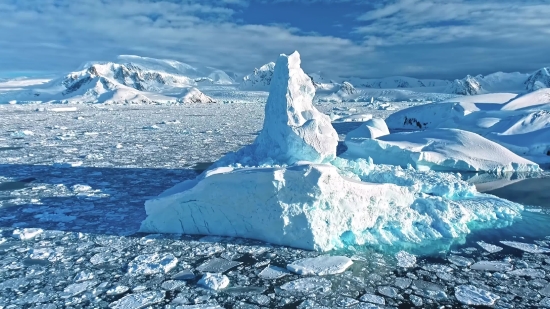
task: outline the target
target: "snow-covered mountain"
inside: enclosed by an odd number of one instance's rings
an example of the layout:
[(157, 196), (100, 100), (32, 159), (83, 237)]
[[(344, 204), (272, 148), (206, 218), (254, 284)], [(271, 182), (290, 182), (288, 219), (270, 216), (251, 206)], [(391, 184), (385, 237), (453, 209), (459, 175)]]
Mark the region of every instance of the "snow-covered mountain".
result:
[(470, 75), (468, 75), (463, 79), (457, 79), (447, 86), (444, 91), (446, 93), (462, 95), (475, 95), (483, 93), (484, 91), (480, 82), (477, 78)]
[(275, 64), (273, 61), (264, 65), (259, 68), (254, 69), (253, 73), (246, 75), (242, 80), (240, 84), (240, 89), (245, 90), (261, 90), (268, 91), (271, 83), (271, 79), (273, 75)]
[(378, 79), (348, 78), (350, 82), (357, 87), (366, 88), (390, 89), (403, 88), (410, 88), (433, 87), (443, 87), (448, 85), (451, 82), (447, 80), (431, 79), (418, 79), (409, 77), (400, 76), (390, 77)]
[(194, 87), (188, 87), (190, 88), (185, 88), (182, 92), (178, 97), (179, 97), (177, 101), (180, 103), (214, 103), (215, 101), (210, 97), (206, 95), (196, 88)]
[(524, 84), (525, 85), (525, 89), (529, 91), (535, 91), (542, 88), (550, 88), (550, 67), (546, 67), (538, 70), (533, 73), (534, 74), (529, 75), (527, 79)]

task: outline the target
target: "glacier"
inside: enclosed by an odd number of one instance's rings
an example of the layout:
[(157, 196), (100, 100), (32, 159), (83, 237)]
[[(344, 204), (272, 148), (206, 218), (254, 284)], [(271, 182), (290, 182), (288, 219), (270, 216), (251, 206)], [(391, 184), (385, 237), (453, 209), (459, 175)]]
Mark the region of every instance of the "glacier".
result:
[(295, 51), (292, 55), (281, 55), (275, 65), (265, 112), (264, 127), (254, 142), (238, 151), (226, 155), (195, 179), (181, 183), (145, 203), (147, 217), (141, 224), (140, 231), (151, 233), (180, 233), (251, 238), (275, 244), (311, 250), (325, 251), (368, 244), (393, 245), (419, 244), (428, 241), (461, 237), (483, 225), (507, 225), (524, 209), (521, 205), (489, 195), (478, 193), (474, 186), (460, 180), (457, 175), (418, 171), (410, 167), (405, 168), (373, 164), (372, 159), (361, 157), (345, 158), (335, 157), (338, 137), (327, 116), (316, 110), (312, 103), (315, 92), (311, 79), (300, 69), (300, 55)]

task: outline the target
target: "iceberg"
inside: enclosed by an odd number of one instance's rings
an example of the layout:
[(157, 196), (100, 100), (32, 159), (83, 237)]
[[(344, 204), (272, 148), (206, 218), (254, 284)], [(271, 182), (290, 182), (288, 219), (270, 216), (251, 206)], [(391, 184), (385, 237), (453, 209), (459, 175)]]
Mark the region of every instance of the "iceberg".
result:
[(395, 165), (405, 167), (409, 164), (419, 170), (454, 171), (462, 172), (477, 171), (500, 173), (504, 172), (517, 171), (535, 172), (540, 170), (538, 165), (515, 154), (506, 148), (479, 135), (471, 132), (455, 129), (430, 129), (423, 131), (405, 132), (381, 136), (374, 138), (346, 138), (346, 145), (348, 149), (341, 157), (370, 157), (377, 164)]
[(355, 139), (360, 139), (369, 138), (373, 139), (382, 136), (390, 134), (389, 130), (384, 120), (380, 118), (374, 118), (370, 119), (354, 130), (350, 131), (345, 138), (346, 145), (348, 145), (348, 142), (352, 141)]
[(238, 151), (226, 155), (195, 179), (181, 183), (145, 203), (146, 219), (142, 222), (140, 231), (151, 233), (177, 233), (251, 238), (275, 244), (311, 250), (325, 251), (367, 244), (386, 245), (418, 244), (427, 241), (460, 237), (485, 224), (509, 224), (523, 209), (521, 205), (477, 192), (473, 186), (451, 174), (438, 174), (432, 171), (422, 172), (410, 168), (404, 169), (398, 166), (376, 165), (363, 158), (336, 158), (338, 137), (327, 116), (316, 110), (312, 103), (315, 90), (311, 81), (300, 67), (300, 55), (296, 52), (291, 55), (281, 55), (274, 69), (263, 128), (254, 142)]

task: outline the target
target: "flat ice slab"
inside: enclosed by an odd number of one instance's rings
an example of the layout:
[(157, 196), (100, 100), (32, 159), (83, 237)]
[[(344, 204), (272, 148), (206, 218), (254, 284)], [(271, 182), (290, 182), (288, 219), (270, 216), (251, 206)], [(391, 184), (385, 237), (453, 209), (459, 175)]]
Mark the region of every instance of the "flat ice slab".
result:
[(405, 167), (409, 164), (418, 169), (423, 170), (429, 169), (439, 171), (473, 171), (496, 172), (525, 171), (540, 171), (539, 165), (521, 157), (502, 146), (479, 135), (471, 132), (455, 129), (429, 129), (424, 131), (400, 133), (386, 135), (375, 138), (346, 138), (346, 145), (348, 149), (343, 156), (349, 158), (355, 157), (372, 158), (374, 163), (394, 165)]
[(455, 296), (457, 300), (464, 304), (468, 305), (481, 306), (490, 306), (494, 305), (495, 301), (501, 298), (495, 294), (472, 285), (462, 285), (455, 288)]
[(317, 276), (325, 275), (338, 274), (343, 272), (354, 263), (350, 258), (343, 256), (318, 256), (320, 257), (301, 259), (287, 265), (287, 269), (297, 274), (304, 275), (319, 275)]
[(178, 261), (176, 257), (170, 253), (161, 254), (155, 253), (154, 254), (142, 255), (138, 256), (132, 261), (128, 265), (128, 273), (134, 275), (150, 275), (160, 273), (166, 273), (172, 269), (177, 265)]

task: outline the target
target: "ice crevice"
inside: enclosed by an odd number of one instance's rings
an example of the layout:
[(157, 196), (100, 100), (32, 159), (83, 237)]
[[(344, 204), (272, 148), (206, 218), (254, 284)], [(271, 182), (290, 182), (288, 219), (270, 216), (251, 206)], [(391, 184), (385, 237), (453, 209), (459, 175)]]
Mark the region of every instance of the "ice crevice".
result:
[(317, 110), (312, 103), (315, 90), (310, 78), (300, 69), (300, 55), (296, 52), (290, 55), (281, 54), (276, 64), (266, 105), (263, 129), (253, 143), (235, 152), (226, 155), (195, 179), (181, 183), (145, 203), (147, 216), (141, 225), (140, 232), (203, 234), (257, 239), (275, 244), (311, 250), (325, 251), (367, 244), (407, 245), (447, 238), (456, 238), (466, 235), (472, 229), (494, 224), (507, 225), (520, 214), (523, 206), (492, 196), (478, 193), (473, 186), (459, 179), (456, 175), (417, 170), (411, 167), (374, 164), (367, 154), (359, 152), (344, 158), (336, 157), (338, 136), (328, 117)]

